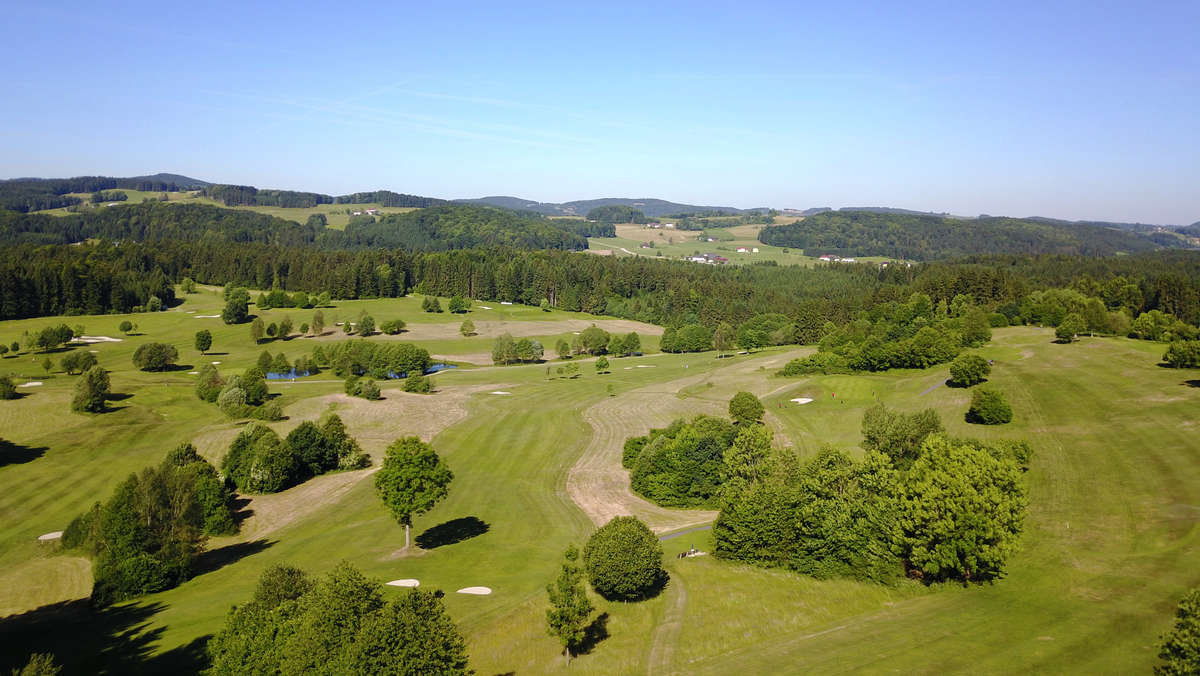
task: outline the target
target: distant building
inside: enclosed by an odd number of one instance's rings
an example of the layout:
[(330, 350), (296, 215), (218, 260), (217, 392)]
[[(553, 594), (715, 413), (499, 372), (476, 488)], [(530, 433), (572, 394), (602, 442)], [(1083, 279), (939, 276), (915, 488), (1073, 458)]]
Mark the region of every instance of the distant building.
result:
[(669, 229), (673, 229), (675, 228), (675, 224), (671, 223), (663, 223), (661, 227)]
[(759, 248), (755, 247), (751, 249), (752, 253), (759, 253)]
[(750, 251), (745, 247), (739, 247), (735, 250), (739, 253), (747, 253)]

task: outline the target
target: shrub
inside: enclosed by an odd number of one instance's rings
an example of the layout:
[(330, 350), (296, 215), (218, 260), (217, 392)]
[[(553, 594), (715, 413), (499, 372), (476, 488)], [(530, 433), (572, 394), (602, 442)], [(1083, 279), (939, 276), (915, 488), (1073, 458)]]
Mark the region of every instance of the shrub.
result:
[(357, 389), (356, 395), (365, 399), (374, 401), (381, 399), (381, 390), (374, 379), (366, 378), (359, 381)]
[(1000, 391), (991, 389), (978, 389), (973, 394), (970, 406), (966, 415), (966, 421), (971, 423), (992, 425), (1009, 423), (1012, 419), (1012, 409)]
[(375, 321), (373, 317), (367, 314), (360, 319), (357, 325), (357, 330), (358, 334), (365, 337), (372, 335), (375, 331)]
[(430, 393), (432, 388), (431, 381), (427, 376), (410, 376), (405, 379), (403, 388), (404, 392), (426, 394)]
[(105, 402), (110, 390), (110, 383), (108, 373), (101, 367), (97, 365), (92, 367), (76, 382), (75, 391), (72, 401), (72, 410), (78, 412), (103, 412), (105, 408)]
[(133, 356), (133, 364), (143, 371), (163, 371), (174, 365), (178, 357), (178, 350), (172, 345), (164, 343), (153, 342), (144, 344), (138, 347)]
[(95, 355), (89, 352), (73, 351), (62, 358), (60, 363), (62, 370), (69, 374), (82, 373), (96, 365), (98, 361)]
[(779, 375), (792, 377), (801, 375), (822, 374), (826, 375), (847, 373), (851, 372), (847, 360), (839, 355), (828, 352), (819, 352), (804, 358), (794, 359), (788, 362), (782, 370), (778, 372)]
[(760, 422), (765, 412), (763, 405), (752, 393), (742, 391), (735, 394), (728, 406), (729, 415), (739, 424), (748, 424)]
[(379, 328), (384, 334), (391, 335), (396, 335), (403, 331), (406, 325), (405, 322), (399, 319), (393, 319), (382, 322)]
[(662, 549), (660, 543), (647, 526), (635, 517), (624, 516), (614, 518), (590, 537), (584, 549), (584, 563), (592, 586), (600, 594), (609, 600), (638, 600), (653, 595), (666, 583), (667, 575), (662, 566)]
[(977, 355), (971, 354), (961, 354), (950, 365), (950, 384), (957, 387), (968, 387), (984, 381), (991, 372), (991, 366), (988, 361)]

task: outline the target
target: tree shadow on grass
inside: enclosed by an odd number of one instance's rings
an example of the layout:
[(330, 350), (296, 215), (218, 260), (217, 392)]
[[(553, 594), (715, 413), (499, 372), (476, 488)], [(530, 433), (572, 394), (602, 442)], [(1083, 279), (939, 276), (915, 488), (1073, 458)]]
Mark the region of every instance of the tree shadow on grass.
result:
[(264, 539), (259, 539), (252, 541), (228, 545), (220, 548), (203, 552), (195, 560), (192, 567), (192, 576), (194, 577), (209, 573), (247, 557), (263, 551), (277, 543)]
[(148, 628), (148, 621), (167, 607), (162, 602), (118, 604), (101, 609), (94, 608), (87, 598), (44, 606), (34, 610), (0, 619), (0, 673), (8, 673), (23, 666), (33, 653), (51, 653), (64, 674), (102, 674), (198, 673), (207, 666), (206, 646), (209, 636), (200, 637), (187, 644), (159, 654), (152, 654), (166, 627)]
[(43, 446), (39, 447), (24, 446), (0, 439), (0, 467), (8, 465), (29, 463), (44, 455), (48, 448)]
[(128, 399), (132, 397), (133, 395), (129, 393), (109, 393), (105, 395), (105, 401), (123, 401)]
[(254, 510), (246, 508), (253, 501), (249, 498), (238, 496), (232, 500), (231, 506), (232, 510), (232, 517), (234, 522), (239, 528), (244, 521), (254, 514)]
[(607, 626), (609, 618), (609, 614), (605, 612), (597, 616), (584, 630), (584, 637), (572, 652), (575, 656), (589, 654), (598, 644), (609, 637)]
[(468, 516), (448, 521), (428, 529), (415, 538), (415, 543), (422, 549), (431, 549), (460, 542), (483, 534), (490, 530), (490, 525), (474, 516)]
[(1184, 385), (1195, 388), (1200, 388), (1200, 379), (1193, 379), (1191, 380), (1187, 380), (1183, 382)]

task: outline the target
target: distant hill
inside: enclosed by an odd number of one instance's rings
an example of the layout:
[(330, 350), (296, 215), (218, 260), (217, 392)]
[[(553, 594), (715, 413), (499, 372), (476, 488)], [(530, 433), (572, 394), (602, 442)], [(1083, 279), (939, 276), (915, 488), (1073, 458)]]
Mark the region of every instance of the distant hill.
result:
[(1086, 224), (997, 217), (966, 219), (943, 216), (856, 210), (840, 210), (818, 213), (792, 224), (764, 228), (759, 234), (760, 241), (770, 245), (801, 248), (809, 255), (832, 254), (847, 256), (884, 256), (915, 260), (935, 260), (975, 254), (1007, 253), (1012, 254), (1063, 254), (1100, 256), (1149, 251), (1162, 248), (1164, 244), (1129, 231)]
[(841, 212), (856, 211), (881, 214), (913, 215), (920, 216), (933, 216), (951, 218), (967, 218), (953, 215), (947, 212), (939, 212), (919, 211), (899, 208), (885, 207), (843, 207), (837, 210)]
[(1197, 222), (1185, 227), (1179, 229), (1178, 232), (1193, 237), (1200, 237), (1200, 221)]
[(459, 203), (480, 204), (516, 210), (530, 211), (552, 216), (585, 216), (591, 209), (607, 206), (629, 206), (635, 208), (650, 218), (660, 218), (668, 215), (723, 211), (733, 214), (740, 214), (747, 210), (731, 207), (690, 205), (652, 198), (607, 198), (573, 201), (561, 203), (546, 203), (509, 196), (490, 196), (480, 198), (454, 200)]
[(171, 192), (208, 187), (209, 183), (177, 174), (160, 173), (155, 175), (128, 177), (85, 176), (69, 178), (21, 178), (0, 180), (0, 209), (25, 212), (73, 206), (81, 202), (80, 198), (67, 196), (71, 193), (92, 193), (103, 190), (124, 189), (157, 192)]

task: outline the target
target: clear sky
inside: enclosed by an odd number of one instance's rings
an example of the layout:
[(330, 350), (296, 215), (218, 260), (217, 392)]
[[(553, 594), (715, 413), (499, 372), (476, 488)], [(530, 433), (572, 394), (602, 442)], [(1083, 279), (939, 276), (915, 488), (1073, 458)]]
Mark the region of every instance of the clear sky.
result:
[(889, 206), (957, 213), (1181, 223), (1200, 220), (1200, 2), (838, 2), (497, 2), (263, 3), (7, 2), (0, 28), (0, 176), (132, 175), (168, 171), (219, 182), (336, 193), (383, 188), (445, 198), (509, 194), (548, 202), (622, 195), (741, 207)]

